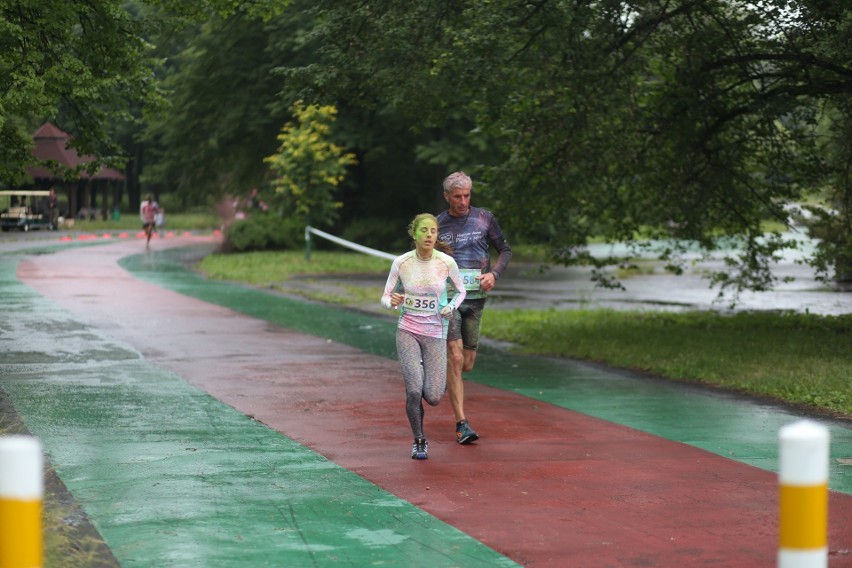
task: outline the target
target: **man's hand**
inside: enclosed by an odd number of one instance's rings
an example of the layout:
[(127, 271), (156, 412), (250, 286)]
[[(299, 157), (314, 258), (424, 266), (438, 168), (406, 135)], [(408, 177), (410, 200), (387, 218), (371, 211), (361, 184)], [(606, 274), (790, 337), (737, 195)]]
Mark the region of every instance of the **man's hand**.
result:
[(484, 291), (489, 291), (494, 288), (495, 282), (496, 281), (493, 273), (485, 273), (475, 278), (479, 281), (481, 289)]

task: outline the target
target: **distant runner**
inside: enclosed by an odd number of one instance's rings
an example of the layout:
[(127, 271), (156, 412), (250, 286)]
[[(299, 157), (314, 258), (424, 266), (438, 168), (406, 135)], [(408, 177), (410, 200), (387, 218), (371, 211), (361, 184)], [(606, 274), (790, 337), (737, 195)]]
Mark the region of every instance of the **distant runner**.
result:
[[(406, 390), (406, 411), (414, 437), (411, 459), (428, 459), (428, 445), (423, 426), (424, 413), (423, 398), (430, 406), (437, 406), (446, 390), (447, 370), (447, 354), (446, 343), (448, 322), (466, 296), (456, 261), (449, 255), (435, 249), (438, 242), (438, 222), (432, 214), (418, 214), (409, 226), (408, 233), (414, 240), (415, 249), (396, 258), (393, 262), (381, 301), (386, 309), (401, 307), (396, 338), (396, 345)], [(447, 296), (448, 280), (461, 291), (450, 301)]]
[[(469, 372), (474, 368), (477, 352), (482, 315), (487, 297), (487, 292), (493, 289), (496, 281), (507, 266), (512, 256), (512, 251), (494, 215), (487, 210), (470, 206), (472, 179), (463, 172), (454, 172), (443, 181), (444, 198), (449, 205), (448, 210), (438, 215), (440, 241), (448, 243), (452, 247), (453, 255), (459, 266), (467, 293), (464, 302), (460, 304), (449, 327), (447, 339), (448, 359), (447, 384), (455, 417), (457, 442), (464, 445), (476, 441), (479, 437), (469, 424), (464, 411), (464, 389), (461, 372)], [(494, 246), (499, 255), (494, 268), (490, 266), (489, 246)]]
[(158, 203), (153, 199), (153, 195), (149, 193), (146, 195), (146, 199), (140, 204), (140, 216), (146, 237), (146, 245), (150, 243), (156, 222), (156, 216), (160, 209)]

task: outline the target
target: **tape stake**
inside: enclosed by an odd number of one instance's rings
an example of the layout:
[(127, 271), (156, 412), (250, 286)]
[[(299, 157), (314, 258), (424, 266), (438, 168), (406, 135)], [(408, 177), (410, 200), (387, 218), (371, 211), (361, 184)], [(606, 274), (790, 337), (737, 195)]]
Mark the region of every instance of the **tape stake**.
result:
[(779, 543), (778, 568), (826, 568), (828, 564), (828, 484), (829, 462), (829, 429), (811, 420), (802, 420), (782, 428), (779, 433), (780, 458), (779, 477)]
[(43, 457), (41, 444), (37, 439), (29, 436), (10, 435), (0, 437), (0, 568), (41, 568), (43, 563), (42, 515), (44, 486), (43, 473)]

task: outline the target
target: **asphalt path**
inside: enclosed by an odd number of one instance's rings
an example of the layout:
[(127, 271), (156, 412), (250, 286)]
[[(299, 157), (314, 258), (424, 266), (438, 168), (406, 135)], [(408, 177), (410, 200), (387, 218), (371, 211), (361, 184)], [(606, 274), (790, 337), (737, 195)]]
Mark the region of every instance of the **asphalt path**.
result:
[[(449, 404), (427, 409), (430, 461), (410, 461), (397, 365), (386, 352), (392, 341), (392, 324), (337, 308), (296, 302), (247, 288), (205, 283), (174, 270), (165, 254), (181, 246), (210, 246), (211, 238), (186, 235), (155, 241), (149, 249), (135, 239), (63, 243), (14, 241), (0, 258), (15, 272), (3, 282), (10, 306), (19, 308), (20, 318), (3, 323), (2, 389), (29, 428), (43, 439), (52, 464), (123, 566), (363, 565), (508, 566), (595, 566), (768, 565), (774, 562), (777, 537), (776, 435), (778, 426), (799, 418), (795, 411), (574, 364), (486, 353), (467, 387), (469, 408), (484, 439), (470, 448), (453, 443)], [(848, 464), (852, 443), (848, 425), (829, 422), (833, 437), (830, 536), (830, 566), (852, 566), (852, 494)]]

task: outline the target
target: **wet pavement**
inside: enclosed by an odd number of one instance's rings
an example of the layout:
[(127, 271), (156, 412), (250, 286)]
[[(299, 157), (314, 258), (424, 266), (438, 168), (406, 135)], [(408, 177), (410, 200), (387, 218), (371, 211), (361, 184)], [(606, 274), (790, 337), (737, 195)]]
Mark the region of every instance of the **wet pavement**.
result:
[[(184, 259), (216, 244), (210, 238), (189, 236), (154, 242), (149, 253), (139, 241), (67, 243), (61, 247), (25, 246), (0, 255), (0, 278), (6, 306), (21, 317), (4, 320), (0, 329), (0, 387), (31, 430), (42, 439), (54, 467), (124, 566), (433, 565), (437, 566), (554, 565), (770, 565), (776, 547), (777, 430), (800, 417), (795, 411), (715, 392), (559, 360), (519, 357), (486, 348), (468, 382), (468, 408), (484, 440), (469, 448), (453, 443), (449, 403), (426, 410), (431, 459), (422, 464), (409, 459), (397, 364), (393, 360), (393, 322), (358, 312), (289, 299), (250, 288), (209, 282), (182, 268)], [(852, 542), (852, 434), (847, 423), (824, 421), (832, 430), (830, 566), (850, 566)]]
[[(620, 279), (623, 289), (609, 289), (598, 287), (591, 280), (591, 269), (586, 267), (543, 266), (535, 263), (513, 261), (490, 296), (489, 309), (578, 309), (609, 308), (613, 309), (678, 311), (697, 310), (737, 311), (756, 310), (806, 312), (823, 315), (852, 314), (852, 285), (822, 282), (816, 279), (813, 269), (803, 263), (805, 256), (813, 253), (814, 245), (800, 233), (791, 233), (789, 238), (800, 242), (801, 250), (786, 251), (773, 266), (772, 270), (778, 281), (773, 290), (741, 293), (732, 307), (730, 294), (720, 295), (719, 287), (711, 288), (707, 276), (712, 271), (725, 270), (721, 255), (731, 251), (721, 251), (708, 260), (699, 260), (697, 255), (685, 255), (686, 265), (684, 274), (677, 276), (665, 272), (660, 262), (640, 258), (636, 261), (640, 269), (638, 273), (625, 275)], [(29, 233), (11, 232), (0, 234), (0, 251), (10, 252), (30, 248), (37, 242), (51, 247), (71, 243), (94, 245), (118, 239), (119, 231), (84, 235), (68, 231), (53, 232), (34, 231)], [(289, 283), (292, 288), (312, 288), (345, 294), (340, 277), (310, 277)], [(371, 288), (384, 286), (385, 275), (374, 276), (350, 275), (345, 278), (345, 284)], [(627, 251), (622, 247), (607, 245), (592, 245), (589, 252), (598, 257), (627, 255)], [(123, 233), (131, 240), (139, 238), (139, 233)], [(374, 305), (365, 305), (360, 308), (380, 312)]]
[(621, 280), (625, 290), (598, 288), (590, 280), (589, 271), (580, 268), (552, 267), (539, 274), (533, 265), (524, 266), (520, 273), (509, 271), (492, 296), (491, 307), (498, 309), (575, 309), (604, 307), (613, 309), (681, 311), (695, 310), (740, 311), (787, 311), (825, 315), (838, 315), (852, 313), (852, 290), (822, 283), (816, 280), (808, 268), (793, 263), (779, 264), (773, 272), (781, 278), (794, 278), (789, 282), (780, 282), (774, 290), (762, 292), (742, 292), (732, 307), (730, 296), (720, 296), (718, 289), (710, 288), (705, 273), (710, 270), (722, 270), (722, 262), (714, 261), (704, 263), (680, 277), (664, 273), (658, 269), (656, 273), (632, 276)]

